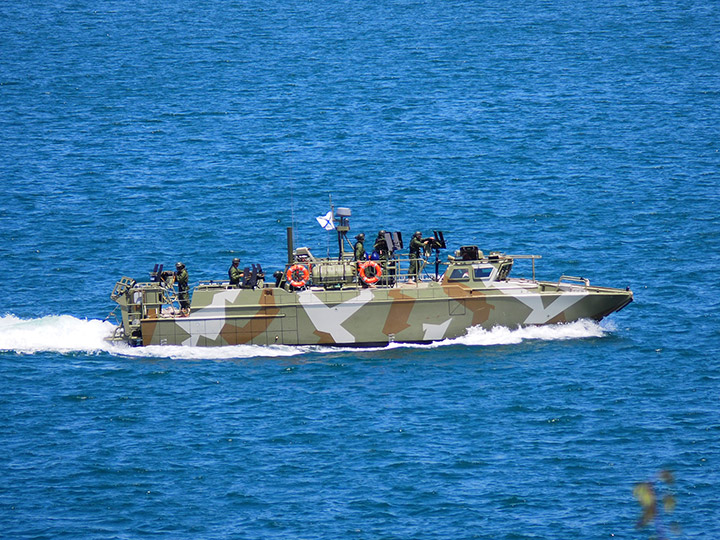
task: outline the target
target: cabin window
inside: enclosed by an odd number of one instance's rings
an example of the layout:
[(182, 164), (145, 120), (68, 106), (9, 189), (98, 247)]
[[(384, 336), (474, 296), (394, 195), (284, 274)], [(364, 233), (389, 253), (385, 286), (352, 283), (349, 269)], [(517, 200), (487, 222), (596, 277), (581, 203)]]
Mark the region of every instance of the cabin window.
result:
[(448, 280), (455, 281), (465, 281), (469, 280), (469, 268), (456, 268), (452, 270)]
[(486, 279), (490, 277), (492, 273), (492, 267), (474, 267), (474, 279), (478, 280), (482, 279)]

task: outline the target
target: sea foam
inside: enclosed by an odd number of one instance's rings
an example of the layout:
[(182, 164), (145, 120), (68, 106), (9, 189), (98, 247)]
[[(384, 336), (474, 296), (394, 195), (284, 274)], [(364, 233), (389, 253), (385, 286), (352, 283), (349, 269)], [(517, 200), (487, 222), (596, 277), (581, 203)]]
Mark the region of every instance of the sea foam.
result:
[(0, 351), (14, 351), (18, 353), (29, 354), (41, 352), (93, 352), (108, 350), (109, 344), (105, 340), (112, 335), (116, 325), (106, 321), (81, 319), (68, 315), (55, 315), (38, 318), (22, 319), (10, 314), (0, 318)]

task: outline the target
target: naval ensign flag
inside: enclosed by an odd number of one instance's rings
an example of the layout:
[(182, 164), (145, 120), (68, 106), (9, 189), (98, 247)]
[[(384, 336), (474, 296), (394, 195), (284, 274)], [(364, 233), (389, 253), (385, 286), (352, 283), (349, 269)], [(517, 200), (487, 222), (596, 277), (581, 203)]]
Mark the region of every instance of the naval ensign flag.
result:
[(333, 221), (332, 210), (325, 215), (316, 217), (316, 219), (322, 228), (326, 230), (332, 230), (336, 228)]

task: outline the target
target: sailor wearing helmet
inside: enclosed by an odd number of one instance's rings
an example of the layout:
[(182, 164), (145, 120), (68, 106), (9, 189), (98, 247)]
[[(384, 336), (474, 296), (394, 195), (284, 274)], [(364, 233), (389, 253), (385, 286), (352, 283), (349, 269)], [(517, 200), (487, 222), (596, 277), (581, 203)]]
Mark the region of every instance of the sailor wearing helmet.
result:
[(374, 249), (374, 253), (377, 253), (377, 258), (384, 260), (388, 260), (388, 247), (387, 242), (385, 238), (386, 230), (379, 230), (378, 234), (373, 247)]
[(420, 231), (416, 231), (413, 236), (409, 248), (409, 252), (410, 264), (408, 272), (408, 278), (410, 281), (415, 280), (420, 280), (418, 275), (421, 269), (421, 262), (420, 264), (421, 253), (428, 250), (427, 244), (432, 240), (422, 238), (422, 234)]
[(231, 287), (236, 287), (240, 285), (241, 280), (243, 276), (243, 272), (238, 268), (240, 260), (239, 258), (234, 258), (231, 266), (228, 271), (229, 278)]
[(176, 270), (175, 274), (178, 287), (178, 298), (183, 314), (188, 314), (190, 306), (189, 299), (189, 276), (184, 264), (181, 262), (176, 262)]
[(366, 254), (364, 247), (365, 236), (364, 233), (360, 233), (355, 236), (356, 242), (354, 246), (354, 259), (357, 261), (363, 261), (367, 259)]

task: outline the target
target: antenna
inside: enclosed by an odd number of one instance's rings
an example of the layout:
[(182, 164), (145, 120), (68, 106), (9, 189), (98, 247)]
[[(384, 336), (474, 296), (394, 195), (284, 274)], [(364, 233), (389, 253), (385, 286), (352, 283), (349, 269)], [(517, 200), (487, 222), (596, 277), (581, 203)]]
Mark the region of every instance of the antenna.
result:
[(295, 229), (294, 204), (294, 181), (291, 177), (290, 181), (291, 201), (291, 230), (290, 234), (292, 234), (292, 244), (295, 245)]
[[(329, 195), (329, 202), (331, 209), (331, 221), (335, 222), (334, 221), (334, 209), (332, 201), (332, 196), (329, 192), (328, 197)], [(329, 238), (327, 234), (326, 237), (326, 255), (328, 259), (330, 258), (329, 247)]]

